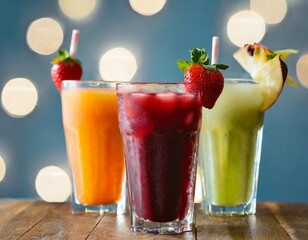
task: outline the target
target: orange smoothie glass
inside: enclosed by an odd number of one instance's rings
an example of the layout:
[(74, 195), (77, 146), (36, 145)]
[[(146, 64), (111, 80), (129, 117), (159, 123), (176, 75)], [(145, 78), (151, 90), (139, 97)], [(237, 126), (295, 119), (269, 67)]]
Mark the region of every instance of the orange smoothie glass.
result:
[(69, 80), (62, 83), (62, 93), (61, 91), (63, 124), (65, 136), (68, 159), (70, 166), (73, 185), (72, 204), (72, 209), (73, 213), (84, 212), (96, 212), (101, 214), (107, 212), (114, 212), (120, 214), (124, 213), (126, 208), (125, 193), (125, 171), (124, 156), (121, 136), (118, 125), (118, 119), (116, 93), (115, 87), (116, 83), (112, 82), (96, 81), (73, 81)]

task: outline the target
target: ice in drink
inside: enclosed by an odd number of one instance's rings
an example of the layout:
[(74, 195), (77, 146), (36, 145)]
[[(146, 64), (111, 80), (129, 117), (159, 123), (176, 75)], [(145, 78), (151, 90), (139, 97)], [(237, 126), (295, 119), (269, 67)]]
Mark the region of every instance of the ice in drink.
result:
[(120, 128), (123, 137), (127, 172), (129, 187), (131, 218), (131, 230), (136, 231), (146, 231), (164, 233), (174, 233), (191, 230), (192, 223), (197, 156), (199, 133), (201, 125), (201, 104), (199, 95), (185, 92), (185, 84), (139, 84), (121, 84), (117, 86)]

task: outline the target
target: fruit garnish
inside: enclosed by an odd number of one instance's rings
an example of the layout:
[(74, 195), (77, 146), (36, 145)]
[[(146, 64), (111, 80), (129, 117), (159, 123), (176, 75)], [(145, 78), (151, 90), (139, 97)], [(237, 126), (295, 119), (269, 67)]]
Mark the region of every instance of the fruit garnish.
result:
[(52, 62), (53, 65), (51, 69), (51, 76), (59, 92), (61, 92), (61, 82), (64, 80), (80, 80), (82, 75), (82, 69), (81, 64), (79, 60), (71, 56), (68, 51), (64, 50), (59, 50), (58, 54), (60, 55), (56, 56)]
[(273, 51), (262, 45), (258, 43), (254, 44), (247, 44), (243, 47), (236, 51), (233, 55), (237, 61), (251, 76), (255, 81), (261, 84), (263, 92), (263, 101), (262, 111), (269, 109), (277, 100), (282, 90), (285, 83), (295, 86), (299, 86), (288, 74), (288, 69), (286, 63), (283, 61), (291, 54), (297, 53), (297, 51), (292, 49), (277, 51)]
[(196, 93), (200, 92), (202, 104), (205, 107), (211, 109), (215, 104), (223, 89), (224, 83), (224, 78), (222, 74), (219, 70), (220, 69), (224, 70), (228, 68), (228, 66), (223, 64), (214, 64), (210, 65), (210, 57), (203, 47), (203, 49), (196, 48), (190, 51), (191, 60), (178, 60), (177, 64), (179, 68), (184, 74), (184, 83), (187, 83), (186, 88), (188, 92)]

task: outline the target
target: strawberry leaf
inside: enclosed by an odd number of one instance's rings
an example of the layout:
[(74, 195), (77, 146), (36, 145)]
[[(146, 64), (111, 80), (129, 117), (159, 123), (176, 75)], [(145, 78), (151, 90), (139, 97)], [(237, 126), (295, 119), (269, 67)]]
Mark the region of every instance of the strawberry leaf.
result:
[(64, 58), (66, 58), (70, 57), (70, 55), (68, 51), (66, 50), (59, 50), (59, 55)]
[(58, 54), (53, 60), (51, 63), (54, 64), (62, 62), (68, 64), (74, 64), (76, 63), (81, 65), (80, 61), (77, 59), (71, 56), (69, 52), (66, 50), (60, 50), (59, 49)]
[(178, 68), (183, 72), (185, 73), (189, 67), (193, 64), (191, 61), (181, 60), (180, 59), (177, 63)]
[(216, 71), (217, 69), (218, 68), (214, 65), (203, 65), (204, 68), (211, 71)]
[(210, 64), (210, 58), (208, 54), (203, 47), (202, 49), (199, 48), (194, 48), (194, 49), (190, 51), (190, 57), (192, 62), (194, 63), (207, 65)]
[(191, 60), (193, 63), (202, 64), (208, 65), (210, 63), (210, 59), (208, 54), (205, 50), (203, 47), (203, 49), (195, 48), (194, 49), (190, 51)]
[(230, 66), (223, 64), (214, 64), (214, 66), (218, 69), (225, 70)]
[(229, 67), (228, 65), (220, 64), (215, 64), (211, 65), (204, 65), (202, 66), (208, 70), (210, 70), (215, 71), (219, 69), (224, 70), (225, 70)]
[(179, 60), (177, 63), (178, 68), (183, 72), (185, 73), (191, 65), (195, 64), (199, 64), (209, 70), (215, 71), (219, 69), (220, 69), (224, 70), (228, 68), (228, 65), (220, 64), (218, 64), (210, 65), (210, 59), (209, 55), (204, 48), (200, 49), (198, 48), (194, 48), (194, 49), (190, 51), (190, 55), (191, 59), (190, 61), (186, 60)]

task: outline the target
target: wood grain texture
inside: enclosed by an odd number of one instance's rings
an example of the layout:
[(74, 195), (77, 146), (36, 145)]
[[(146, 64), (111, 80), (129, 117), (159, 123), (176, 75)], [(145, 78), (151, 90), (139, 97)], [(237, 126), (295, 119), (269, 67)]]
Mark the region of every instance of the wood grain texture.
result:
[(12, 219), (22, 211), (30, 205), (35, 203), (32, 201), (15, 201), (3, 200), (4, 199), (0, 200), (0, 232), (4, 225)]
[[(30, 204), (17, 214), (16, 213), (14, 208), (10, 211), (12, 211), (14, 216), (8, 220), (1, 221), (0, 238), (1, 239), (17, 239), (23, 235), (39, 222), (43, 218), (50, 213), (51, 209), (55, 206), (54, 205), (50, 205), (42, 202), (38, 202), (36, 203)], [(20, 209), (22, 208), (21, 206)]]
[(266, 203), (267, 206), (272, 212), (281, 225), (291, 237), (293, 239), (308, 239), (308, 209), (307, 204), (292, 204), (292, 205), (285, 203)]
[(89, 240), (96, 240), (100, 239), (104, 240), (125, 239), (130, 239), (153, 240), (155, 236), (154, 234), (135, 233), (130, 231), (129, 228), (129, 219), (128, 215), (105, 215), (100, 222), (93, 232), (91, 234), (89, 238)]
[(124, 215), (95, 215), (85, 214), (73, 215), (71, 212), (71, 207), (69, 203), (47, 203), (39, 201), (7, 200), (0, 200), (0, 239), (19, 239), (23, 240), (30, 239), (72, 239), (81, 240), (85, 239), (90, 240), (106, 239), (110, 240), (121, 239), (127, 240), (131, 239), (152, 240), (172, 240), (183, 239), (187, 240), (200, 239), (210, 240), (213, 239), (276, 239), (282, 240), (287, 239), (308, 239), (308, 204), (272, 203), (259, 203), (257, 207), (257, 213), (254, 215), (239, 217), (218, 217), (206, 215), (203, 211), (196, 209), (196, 228), (191, 232), (175, 235), (161, 235), (138, 233), (134, 233), (129, 230), (129, 219), (128, 214)]
[(279, 239), (279, 240), (290, 239), (289, 235), (286, 232), (273, 215), (269, 209), (265, 206), (259, 204), (256, 215), (243, 216), (225, 217), (209, 216), (201, 211), (197, 211), (197, 239), (258, 239), (266, 240)]
[(71, 212), (71, 208), (69, 204), (65, 204), (49, 204), (52, 208), (44, 218), (34, 226), (28, 232), (23, 235), (20, 239), (62, 239), (81, 240), (86, 239), (101, 220), (102, 216), (98, 215), (73, 215)]

